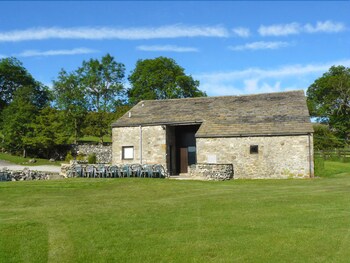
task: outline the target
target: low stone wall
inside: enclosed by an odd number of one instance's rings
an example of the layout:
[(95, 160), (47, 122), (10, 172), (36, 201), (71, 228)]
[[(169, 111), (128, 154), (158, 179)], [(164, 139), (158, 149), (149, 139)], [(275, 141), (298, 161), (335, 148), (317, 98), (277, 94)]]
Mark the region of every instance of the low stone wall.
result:
[(13, 171), (7, 170), (3, 169), (5, 170), (0, 171), (0, 181), (20, 181), (37, 180), (41, 180), (58, 179), (59, 177), (57, 174), (53, 173), (37, 171), (33, 171), (28, 169), (24, 169), (21, 171)]
[(110, 145), (105, 145), (97, 144), (99, 145), (85, 144), (80, 144), (75, 146), (75, 151), (79, 153), (79, 154), (83, 154), (88, 156), (92, 154), (95, 154), (97, 158), (97, 162), (100, 163), (111, 163), (112, 159), (112, 146)]
[(198, 164), (190, 166), (189, 171), (190, 176), (203, 178), (205, 180), (214, 180), (219, 181), (233, 179), (234, 174), (233, 165), (231, 164)]

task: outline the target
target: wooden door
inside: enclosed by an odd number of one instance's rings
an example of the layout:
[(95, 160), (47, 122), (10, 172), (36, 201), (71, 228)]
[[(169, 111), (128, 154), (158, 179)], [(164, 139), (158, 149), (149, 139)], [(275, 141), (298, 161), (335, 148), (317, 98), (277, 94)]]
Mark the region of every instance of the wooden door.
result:
[(188, 171), (188, 149), (187, 147), (185, 148), (180, 148), (180, 173), (187, 173)]

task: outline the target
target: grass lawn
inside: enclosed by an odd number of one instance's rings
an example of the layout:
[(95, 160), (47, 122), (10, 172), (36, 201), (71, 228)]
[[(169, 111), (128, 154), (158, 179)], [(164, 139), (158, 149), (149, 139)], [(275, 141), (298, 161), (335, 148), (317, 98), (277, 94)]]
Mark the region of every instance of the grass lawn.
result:
[(0, 262), (180, 262), (350, 262), (350, 164), (346, 164), (349, 169), (344, 173), (316, 179), (266, 180), (242, 180), (219, 182), (181, 181), (161, 179), (140, 179), (136, 178), (108, 179), (71, 179), (52, 181), (38, 181), (4, 182), (0, 183)]
[(60, 165), (61, 161), (50, 162), (50, 161), (46, 159), (34, 158), (37, 162), (33, 163), (29, 163), (29, 160), (33, 158), (24, 158), (20, 156), (11, 155), (6, 153), (0, 153), (0, 160), (3, 160), (17, 164), (24, 164), (27, 166), (47, 165)]

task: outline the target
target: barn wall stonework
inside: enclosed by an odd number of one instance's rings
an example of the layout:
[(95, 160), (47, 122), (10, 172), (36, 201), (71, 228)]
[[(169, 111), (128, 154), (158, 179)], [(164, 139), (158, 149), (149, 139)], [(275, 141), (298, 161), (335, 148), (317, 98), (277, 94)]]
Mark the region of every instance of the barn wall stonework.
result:
[[(161, 164), (166, 168), (166, 132), (165, 127), (159, 126), (145, 126), (147, 127), (142, 127), (140, 132), (140, 127), (116, 127), (112, 129), (112, 164), (124, 164), (141, 163), (140, 154), (140, 147), (141, 135), (142, 137), (142, 164)], [(131, 160), (122, 160), (122, 146), (134, 146), (134, 158)]]
[[(197, 138), (197, 163), (233, 163), (234, 179), (243, 178), (303, 178), (310, 177), (310, 164), (309, 160), (311, 156), (311, 174), (313, 177), (313, 149), (308, 148), (313, 145), (312, 136), (303, 135), (305, 136), (286, 136), (264, 137), (221, 138)], [(250, 145), (258, 145), (258, 153), (250, 153)]]

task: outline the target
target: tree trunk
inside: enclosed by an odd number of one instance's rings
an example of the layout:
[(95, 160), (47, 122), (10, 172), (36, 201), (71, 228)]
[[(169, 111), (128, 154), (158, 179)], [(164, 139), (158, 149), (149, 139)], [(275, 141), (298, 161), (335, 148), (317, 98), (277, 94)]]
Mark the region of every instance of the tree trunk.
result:
[(26, 158), (26, 150), (24, 146), (23, 149), (23, 158)]

